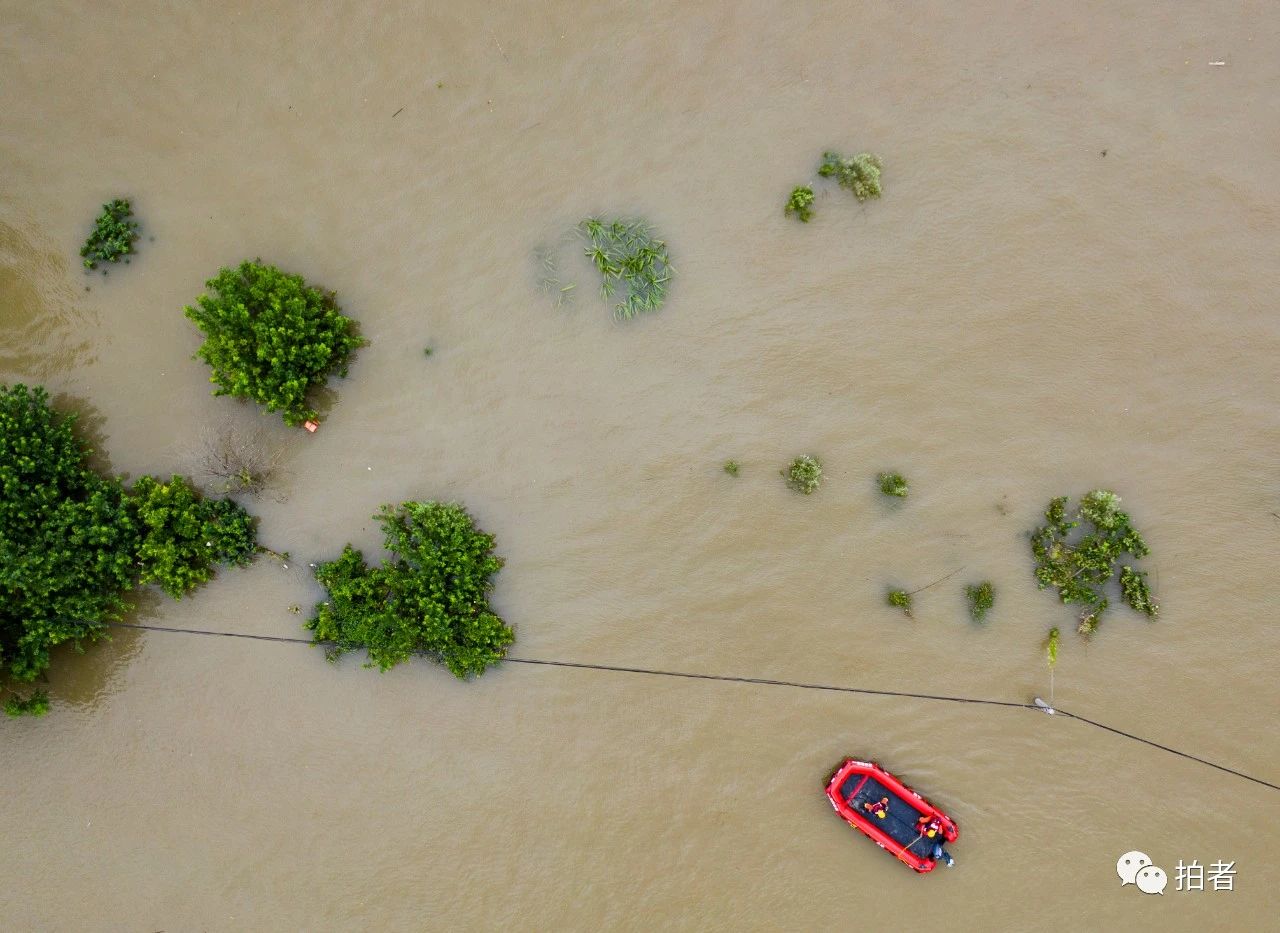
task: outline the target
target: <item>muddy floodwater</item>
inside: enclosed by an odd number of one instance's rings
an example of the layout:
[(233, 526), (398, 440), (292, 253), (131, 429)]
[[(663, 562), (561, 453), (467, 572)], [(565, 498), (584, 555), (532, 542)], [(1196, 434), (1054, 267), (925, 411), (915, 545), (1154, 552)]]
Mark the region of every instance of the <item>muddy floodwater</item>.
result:
[[(44, 383), (117, 474), (195, 472), (199, 430), (229, 418), (284, 445), (285, 477), (252, 508), (262, 542), (293, 557), (229, 572), (181, 603), (143, 593), (136, 622), (293, 637), (321, 592), (307, 568), (350, 543), (377, 552), (376, 507), (414, 497), (464, 501), (507, 560), (493, 595), (521, 656), (1025, 702), (1050, 690), (1042, 643), (1051, 625), (1064, 628), (1054, 699), (1063, 709), (1280, 783), (1276, 554), (1280, 546), (1280, 316), (1280, 17), (1271, 3), (956, 4), (750, 3), (4, 3), (0, 39), (0, 380)], [(1261, 929), (1273, 921), (1280, 792), (1072, 720), (1009, 708), (507, 663), (466, 684), (423, 659), (381, 674), (302, 645), (128, 630), (82, 655), (59, 652), (50, 671), (51, 715), (0, 723), (0, 926), (7, 930), (816, 930), (927, 924), (946, 930)], [(312, 437), (229, 398), (213, 398), (184, 308), (220, 266), (258, 256), (333, 290), (368, 339)], [(1027, 538), (1050, 497), (1114, 488), (1148, 539), (1157, 622), (1114, 607), (1091, 643), (1070, 634), (1077, 614), (1034, 586)], [(876, 758), (945, 808), (960, 825), (956, 868), (918, 877), (835, 818), (820, 785), (845, 755)], [(667, 241), (678, 275), (661, 312), (616, 323), (562, 234), (590, 214), (645, 216)], [(884, 198), (859, 205), (846, 191), (820, 186), (812, 224), (783, 217), (782, 204), (829, 147), (883, 157)], [(86, 275), (75, 255), (103, 201), (129, 196), (145, 231), (133, 263)], [(1233, 890), (1175, 891), (1177, 861), (1234, 861)], [(561, 307), (539, 287), (536, 250), (559, 243), (578, 286)], [(1163, 897), (1120, 885), (1116, 857), (1144, 851), (1170, 875)], [(809, 498), (788, 491), (777, 471), (801, 452), (823, 458), (825, 483)], [(987, 578), (998, 595), (985, 628), (967, 622), (961, 586)], [(914, 622), (884, 604), (885, 587), (920, 588), (961, 567), (957, 575), (916, 595)], [(911, 497), (891, 508), (873, 483), (889, 467), (908, 475)]]

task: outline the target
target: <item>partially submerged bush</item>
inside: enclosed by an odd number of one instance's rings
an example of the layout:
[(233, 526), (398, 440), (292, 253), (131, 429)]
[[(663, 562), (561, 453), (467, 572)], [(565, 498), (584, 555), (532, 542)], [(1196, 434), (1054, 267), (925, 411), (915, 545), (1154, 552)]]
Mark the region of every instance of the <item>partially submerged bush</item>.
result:
[(72, 434), (74, 416), (58, 416), (49, 405), (45, 390), (18, 385), (0, 390), (0, 527), (0, 663), (5, 679), (30, 684), (48, 668), (50, 648), (64, 642), (92, 642), (101, 635), (104, 621), (119, 619), (125, 608), (123, 594), (133, 583), (132, 559), (139, 539), (127, 513), (121, 484), (97, 475), (86, 464), (87, 451)]
[(7, 698), (4, 704), (5, 713), (11, 717), (30, 716), (37, 717), (45, 715), (50, 709), (49, 693), (45, 690), (39, 688), (26, 698), (15, 695)]
[(994, 604), (994, 586), (989, 580), (976, 584), (965, 585), (965, 594), (968, 601), (971, 618), (976, 622), (983, 623), (987, 614)]
[(897, 498), (906, 498), (909, 491), (908, 483), (901, 473), (894, 472), (881, 472), (877, 477), (879, 488), (884, 495)]
[(803, 455), (794, 459), (787, 470), (781, 472), (791, 489), (806, 495), (813, 493), (818, 487), (821, 481), (822, 473), (821, 461), (815, 456), (809, 455)]
[(306, 624), (317, 643), (329, 643), (328, 657), (333, 661), (349, 650), (367, 649), (368, 664), (384, 671), (419, 652), (434, 656), (459, 678), (480, 673), (501, 659), (515, 635), (487, 604), (493, 578), (503, 563), (493, 552), (494, 538), (476, 528), (471, 517), (461, 505), (410, 501), (395, 507), (385, 505), (376, 517), (384, 530), (384, 546), (392, 556), (379, 567), (369, 568), (359, 550), (347, 545), (340, 557), (315, 569), (316, 579), (328, 590), (329, 599), (316, 606), (315, 615)]
[(643, 312), (656, 311), (666, 298), (668, 284), (673, 275), (665, 243), (654, 236), (651, 228), (640, 220), (617, 220), (609, 222), (589, 217), (579, 225), (579, 231), (587, 243), (585, 252), (602, 276), (602, 293), (607, 300), (617, 292), (620, 299), (615, 308), (615, 315), (625, 320)]
[(724, 471), (731, 476), (735, 477), (739, 476), (740, 470), (740, 464), (735, 460), (730, 459), (724, 463), (723, 467)]
[(829, 151), (824, 153), (819, 175), (836, 179), (839, 184), (852, 192), (859, 201), (881, 197), (881, 185), (880, 181), (882, 164), (878, 156), (868, 152), (860, 153), (848, 159), (837, 152)]
[(1121, 567), (1120, 576), (1120, 582), (1122, 595), (1131, 608), (1153, 619), (1158, 615), (1158, 606), (1153, 600), (1146, 580), (1147, 572), (1137, 571), (1126, 565)]
[(307, 403), (308, 392), (323, 385), (334, 371), (345, 377), (352, 352), (367, 343), (355, 334), (355, 322), (342, 314), (333, 294), (308, 285), (299, 277), (258, 261), (245, 261), (237, 269), (225, 268), (205, 284), (210, 293), (198, 297), (196, 307), (186, 306), (185, 313), (207, 338), (196, 354), (212, 368), (211, 381), (218, 386), (214, 394), (251, 399), (272, 411), (281, 411), (286, 424), (298, 426), (319, 416)]
[(94, 229), (79, 252), (86, 269), (94, 269), (99, 262), (116, 262), (133, 252), (133, 243), (139, 238), (138, 223), (133, 221), (130, 202), (126, 199), (117, 199), (103, 205), (102, 212), (96, 220)]
[(807, 222), (812, 218), (812, 204), (814, 200), (814, 193), (811, 187), (801, 186), (793, 189), (784, 210), (785, 215), (795, 214), (801, 222)]
[(912, 594), (906, 591), (898, 589), (889, 589), (886, 594), (886, 603), (892, 607), (901, 609), (907, 617), (912, 617)]
[(205, 500), (184, 478), (175, 475), (166, 483), (148, 475), (140, 478), (129, 491), (129, 505), (141, 537), (136, 559), (141, 584), (155, 583), (176, 600), (212, 577), (215, 564), (244, 566), (252, 560), (256, 542), (251, 518), (243, 508), (228, 500)]
[[(140, 582), (156, 581), (176, 596), (207, 577), (211, 560), (238, 563), (246, 540), (252, 548), (252, 530), (234, 505), (157, 492), (158, 483), (149, 477), (141, 478), (130, 495), (118, 480), (100, 476), (86, 465), (88, 451), (73, 435), (74, 416), (58, 416), (49, 405), (45, 390), (18, 385), (0, 389), (0, 577), (0, 681), (29, 685), (49, 668), (51, 648), (66, 641), (79, 645), (101, 638), (107, 622), (118, 620), (127, 608), (125, 593)], [(191, 527), (199, 533), (218, 532), (199, 539), (200, 554), (180, 545)], [(13, 700), (13, 710), (36, 712), (42, 703), (35, 696)]]
[[(1054, 586), (1063, 604), (1080, 603), (1084, 608), (1077, 627), (1081, 634), (1093, 634), (1110, 602), (1102, 591), (1115, 575), (1117, 562), (1126, 554), (1139, 559), (1150, 552), (1141, 535), (1131, 526), (1129, 514), (1119, 509), (1120, 497), (1108, 490), (1095, 490), (1082, 497), (1072, 520), (1068, 518), (1068, 496), (1052, 499), (1045, 513), (1047, 524), (1032, 532), (1031, 546), (1036, 565), (1035, 574), (1039, 588)], [(1145, 583), (1145, 575), (1126, 566), (1121, 572), (1122, 594), (1131, 607), (1154, 619), (1158, 610)]]

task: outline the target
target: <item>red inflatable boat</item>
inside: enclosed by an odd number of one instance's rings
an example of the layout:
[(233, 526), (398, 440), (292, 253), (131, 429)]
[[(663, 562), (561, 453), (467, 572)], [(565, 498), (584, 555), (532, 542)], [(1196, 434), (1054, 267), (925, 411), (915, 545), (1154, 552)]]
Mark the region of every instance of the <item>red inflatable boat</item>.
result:
[[(826, 795), (840, 816), (917, 872), (924, 873), (932, 871), (936, 865), (933, 849), (941, 842), (955, 842), (959, 830), (951, 818), (874, 762), (846, 759), (827, 782)], [(930, 829), (935, 833), (931, 838), (927, 833)]]

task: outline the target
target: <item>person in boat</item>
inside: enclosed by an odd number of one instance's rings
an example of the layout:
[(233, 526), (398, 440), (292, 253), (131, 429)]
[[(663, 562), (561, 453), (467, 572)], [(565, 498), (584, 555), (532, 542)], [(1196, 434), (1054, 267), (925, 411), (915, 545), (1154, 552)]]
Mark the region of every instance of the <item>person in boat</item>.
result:
[(889, 797), (883, 797), (878, 801), (868, 801), (863, 804), (863, 808), (868, 812), (880, 819), (886, 818), (888, 811)]
[(922, 815), (917, 822), (917, 828), (921, 836), (933, 840), (941, 831), (942, 827), (940, 822), (936, 816)]

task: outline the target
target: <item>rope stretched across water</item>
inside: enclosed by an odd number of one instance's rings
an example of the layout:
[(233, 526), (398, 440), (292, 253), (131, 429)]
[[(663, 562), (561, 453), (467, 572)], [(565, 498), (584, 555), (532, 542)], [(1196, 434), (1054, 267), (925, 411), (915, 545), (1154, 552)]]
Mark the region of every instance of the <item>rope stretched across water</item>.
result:
[[(905, 698), (1028, 709), (1044, 713), (1049, 711), (1035, 704), (995, 699), (877, 689), (765, 678), (677, 671), (661, 669), (546, 659), (507, 657), (502, 660), (507, 663), (624, 673), (685, 679), (795, 688), (818, 691)], [(1217, 770), (1239, 777), (1272, 790), (1280, 791), (1280, 785), (1235, 769), (1059, 708), (1054, 708), (1054, 713)], [(282, 643), (312, 645), (317, 643), (305, 638), (171, 627), (135, 623), (109, 622), (110, 626), (153, 631), (235, 638)]]

